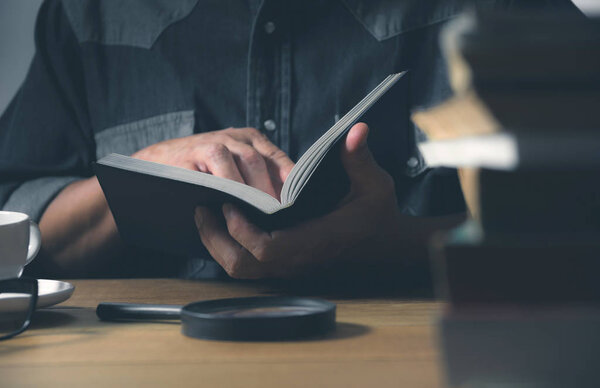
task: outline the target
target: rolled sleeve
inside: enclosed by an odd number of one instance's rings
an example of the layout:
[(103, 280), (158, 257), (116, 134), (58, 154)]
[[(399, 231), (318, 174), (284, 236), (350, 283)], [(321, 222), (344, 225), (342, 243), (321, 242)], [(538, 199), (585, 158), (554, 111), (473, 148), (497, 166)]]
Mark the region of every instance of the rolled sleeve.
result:
[(82, 179), (81, 177), (44, 177), (21, 183), (12, 193), (4, 205), (2, 210), (16, 211), (28, 214), (34, 220), (38, 222), (49, 203), (67, 186), (72, 183)]
[(36, 25), (35, 43), (36, 51), (26, 78), (16, 95), (0, 118), (0, 209), (24, 212), (38, 222), (47, 206), (63, 188), (76, 181), (94, 175), (91, 167), (94, 159), (94, 141), (88, 115), (83, 73), (80, 58), (80, 49), (58, 0), (47, 0), (41, 7)]

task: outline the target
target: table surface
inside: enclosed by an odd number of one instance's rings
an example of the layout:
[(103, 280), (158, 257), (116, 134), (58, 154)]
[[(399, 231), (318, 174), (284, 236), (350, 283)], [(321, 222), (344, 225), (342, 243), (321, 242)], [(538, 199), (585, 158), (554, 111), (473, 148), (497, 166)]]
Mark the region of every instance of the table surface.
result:
[(225, 342), (194, 339), (182, 336), (179, 323), (116, 323), (99, 321), (94, 313), (98, 302), (118, 302), (184, 304), (197, 300), (230, 297), (279, 294), (272, 286), (259, 283), (204, 282), (169, 279), (112, 279), (108, 280), (70, 280), (76, 287), (73, 297), (60, 305), (38, 311), (30, 329), (16, 338), (0, 342), (0, 383), (1, 387), (24, 386), (154, 386), (291, 387), (436, 387), (440, 385), (440, 373), (434, 323), (441, 306), (439, 302), (394, 296), (361, 298), (327, 298), (337, 304), (337, 327), (334, 333), (320, 338), (283, 342)]

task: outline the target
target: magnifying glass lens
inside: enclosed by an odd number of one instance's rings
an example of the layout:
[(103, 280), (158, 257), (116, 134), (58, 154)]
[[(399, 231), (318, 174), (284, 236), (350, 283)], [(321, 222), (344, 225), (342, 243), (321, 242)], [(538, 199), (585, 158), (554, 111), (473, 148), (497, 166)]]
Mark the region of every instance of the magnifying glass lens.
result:
[(270, 307), (242, 307), (225, 309), (221, 311), (214, 311), (211, 313), (215, 316), (224, 317), (286, 317), (310, 314), (315, 312), (315, 308), (296, 306), (272, 306)]

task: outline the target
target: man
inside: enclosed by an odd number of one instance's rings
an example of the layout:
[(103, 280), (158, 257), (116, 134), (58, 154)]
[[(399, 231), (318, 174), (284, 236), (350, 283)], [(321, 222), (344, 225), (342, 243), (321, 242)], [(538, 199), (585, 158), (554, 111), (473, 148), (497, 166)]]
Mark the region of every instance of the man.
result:
[[(37, 260), (37, 271), (72, 276), (110, 274), (181, 274), (195, 278), (214, 273), (208, 253), (231, 276), (238, 278), (285, 277), (325, 267), (343, 266), (349, 261), (408, 260), (433, 232), (457, 224), (465, 207), (453, 171), (426, 168), (414, 144), (423, 135), (408, 121), (409, 110), (438, 102), (450, 93), (436, 38), (442, 25), (464, 9), (465, 1), (372, 1), (176, 0), (137, 1), (47, 0), (41, 8), (36, 29), (36, 54), (25, 82), (0, 121), (0, 204), (4, 209), (24, 211), (39, 221), (43, 239), (42, 257)], [(349, 132), (340, 155), (352, 184), (351, 191), (332, 213), (285, 230), (266, 232), (249, 223), (239, 209), (226, 205), (220, 215), (199, 207), (194, 214), (200, 237), (207, 251), (196, 258), (169, 258), (125, 246), (119, 239), (114, 221), (92, 169), (92, 162), (112, 152), (201, 171), (246, 183), (276, 197), (297, 156), (389, 73), (409, 70), (402, 101), (382, 114), (380, 128), (374, 128), (371, 144), (376, 160), (367, 145), (367, 126), (358, 124)], [(507, 8), (510, 1), (471, 1), (472, 6)]]

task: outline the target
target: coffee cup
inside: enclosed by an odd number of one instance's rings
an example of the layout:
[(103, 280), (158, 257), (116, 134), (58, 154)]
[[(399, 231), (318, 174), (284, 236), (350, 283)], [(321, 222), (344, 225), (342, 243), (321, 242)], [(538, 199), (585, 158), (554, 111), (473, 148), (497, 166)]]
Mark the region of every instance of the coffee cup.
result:
[(16, 278), (21, 276), (24, 267), (34, 259), (40, 249), (41, 243), (41, 236), (39, 228), (36, 223), (31, 220), (27, 214), (17, 212), (5, 211), (0, 211), (0, 279)]

